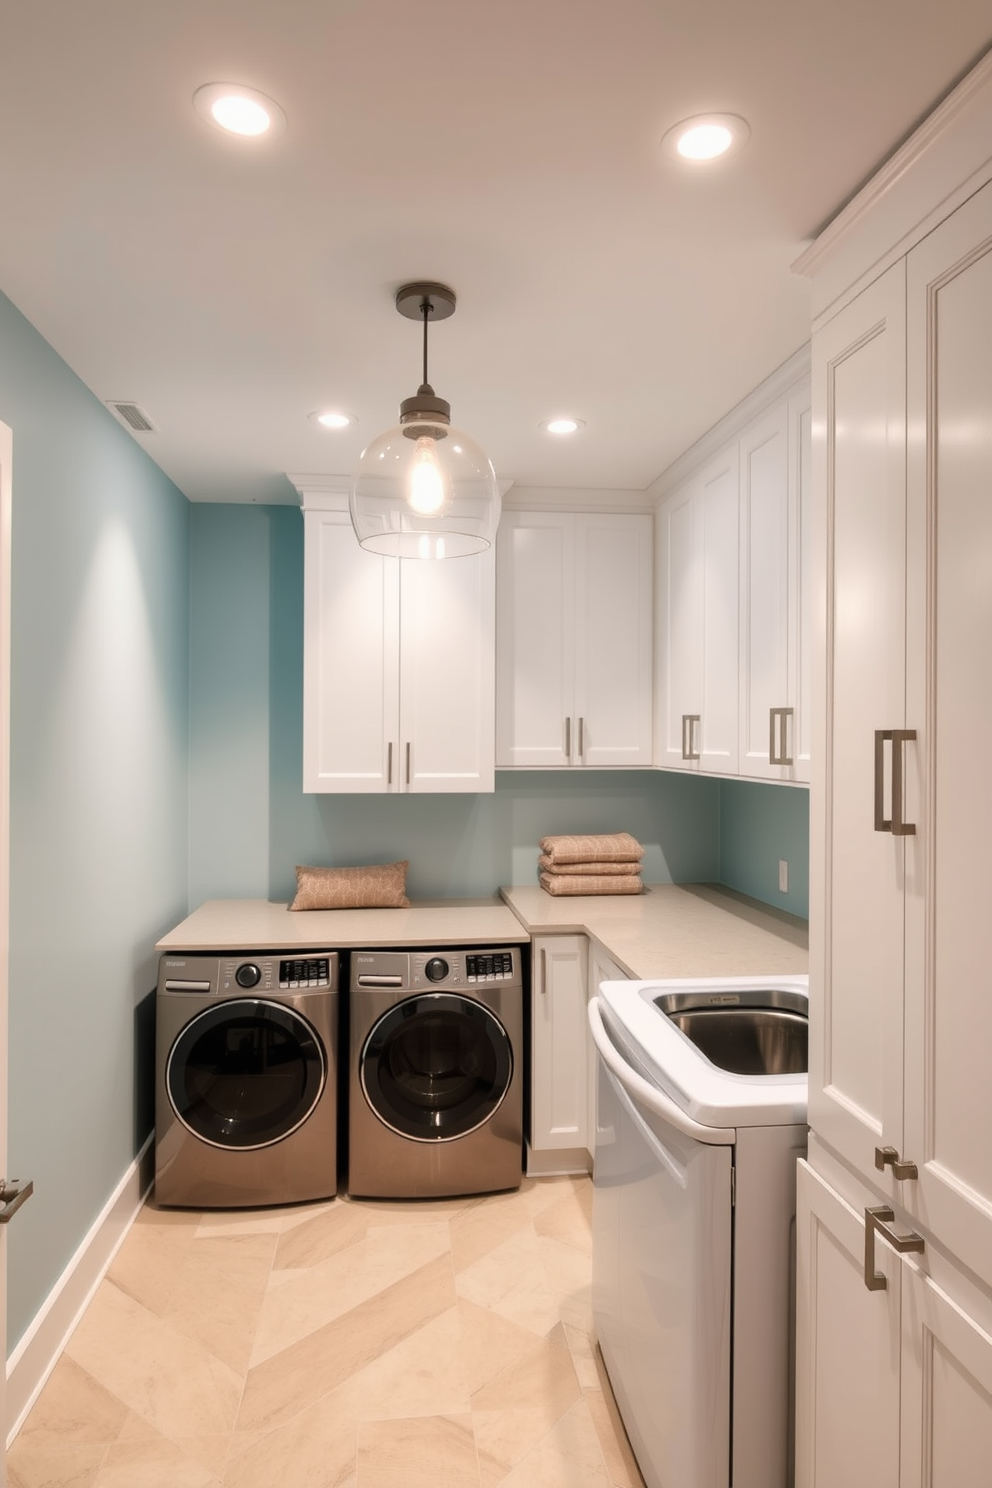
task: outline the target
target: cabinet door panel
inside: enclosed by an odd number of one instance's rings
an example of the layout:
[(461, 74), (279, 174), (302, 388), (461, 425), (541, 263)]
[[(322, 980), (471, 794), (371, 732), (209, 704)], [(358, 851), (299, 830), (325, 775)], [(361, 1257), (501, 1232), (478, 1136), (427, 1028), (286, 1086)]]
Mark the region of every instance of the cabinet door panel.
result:
[(652, 761), (652, 520), (651, 516), (584, 514), (576, 518), (576, 633), (574, 705), (576, 735), (573, 760), (588, 767), (649, 766)]
[(497, 680), (499, 703), (497, 722), (497, 764), (501, 767), (533, 768), (566, 766), (571, 762), (566, 748), (566, 721), (573, 713), (572, 683), (574, 663), (574, 520), (570, 514), (507, 512), (500, 523), (497, 608)]
[(726, 457), (715, 462), (703, 473), (699, 498), (699, 539), (702, 556), (703, 691), (700, 730), (700, 768), (705, 771), (736, 774), (738, 766), (739, 744), (738, 648), (739, 626), (739, 483), (738, 450), (736, 443)]
[(987, 949), (989, 825), (992, 821), (992, 775), (984, 758), (992, 730), (992, 502), (992, 187), (986, 187), (925, 240), (909, 257), (908, 300), (912, 332), (907, 354), (911, 429), (928, 435), (911, 446), (908, 489), (914, 542), (909, 568), (916, 598), (909, 608), (911, 717), (920, 731), (916, 755), (922, 776), (918, 813), (921, 877), (907, 886), (907, 1092), (907, 1152), (922, 1168), (919, 1185), (908, 1185), (907, 1200), (963, 1261), (992, 1287), (992, 1091), (988, 1055), (992, 1042), (992, 1018)]
[(904, 1336), (902, 1392), (903, 1404), (903, 1470), (900, 1488), (987, 1488), (992, 1460), (992, 1337), (924, 1273), (905, 1262), (902, 1268)]
[(683, 759), (683, 718), (688, 715), (701, 716), (703, 661), (703, 560), (697, 533), (697, 513), (691, 484), (662, 504), (657, 517), (659, 612), (658, 658), (659, 698), (657, 729), (658, 765), (673, 767), (698, 769), (698, 765)]
[[(790, 496), (789, 408), (783, 407), (745, 432), (741, 442), (741, 582), (742, 586), (741, 673), (742, 743), (740, 773), (765, 778), (788, 778), (787, 767), (771, 764), (769, 745), (770, 709), (794, 706), (794, 693), (790, 671), (790, 582), (794, 568), (789, 547), (795, 535)], [(788, 726), (788, 743), (794, 746), (794, 717)]]
[(532, 947), (533, 984), (532, 1003), (532, 1103), (531, 1145), (535, 1150), (589, 1149), (588, 1113), (587, 944), (585, 936), (556, 936), (534, 940)]
[(388, 741), (397, 741), (397, 565), (359, 548), (347, 513), (315, 511), (305, 515), (304, 744), (303, 789), (314, 792), (383, 792), (388, 788)]
[(811, 806), (811, 991), (822, 977), (822, 996), (811, 996), (810, 1125), (865, 1173), (872, 1170), (874, 1147), (882, 1141), (902, 1149), (903, 896), (907, 839), (875, 830), (874, 785), (875, 731), (905, 727), (905, 418), (904, 407), (905, 307), (903, 266), (899, 264), (832, 321), (814, 343), (814, 425), (826, 443), (817, 467), (827, 474), (823, 489), (816, 493), (818, 534), (826, 571), (826, 675), (816, 680), (829, 701), (823, 732), (827, 791), (815, 793)]
[(491, 791), (494, 785), (494, 674), (493, 651), (494, 615), (494, 556), (492, 552), (444, 561), (406, 561), (401, 564), (400, 689), (401, 764), (404, 787), (412, 792)]
[(886, 1290), (870, 1292), (864, 1284), (864, 1219), (801, 1160), (797, 1185), (797, 1311), (796, 1486), (800, 1488), (899, 1488), (900, 1352), (899, 1261), (883, 1243), (876, 1246), (876, 1269), (887, 1276)]

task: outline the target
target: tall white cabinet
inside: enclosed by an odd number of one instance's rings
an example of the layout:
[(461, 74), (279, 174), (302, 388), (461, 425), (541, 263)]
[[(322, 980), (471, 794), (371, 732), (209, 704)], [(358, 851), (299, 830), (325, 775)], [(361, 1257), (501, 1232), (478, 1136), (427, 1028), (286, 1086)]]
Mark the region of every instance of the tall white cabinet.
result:
[(822, 581), (815, 695), (822, 700), (811, 805), (810, 1157), (800, 1176), (798, 1226), (797, 1483), (803, 1488), (855, 1483), (971, 1488), (988, 1482), (992, 1448), (992, 999), (985, 929), (992, 783), (981, 749), (992, 728), (992, 87), (992, 62), (978, 67), (806, 257), (814, 292), (814, 565)]
[(484, 792), (494, 790), (494, 552), (446, 561), (401, 561), (367, 553), (357, 543), (348, 514), (337, 500), (316, 498), (305, 501), (304, 656), (304, 790), (313, 792), (410, 793)]

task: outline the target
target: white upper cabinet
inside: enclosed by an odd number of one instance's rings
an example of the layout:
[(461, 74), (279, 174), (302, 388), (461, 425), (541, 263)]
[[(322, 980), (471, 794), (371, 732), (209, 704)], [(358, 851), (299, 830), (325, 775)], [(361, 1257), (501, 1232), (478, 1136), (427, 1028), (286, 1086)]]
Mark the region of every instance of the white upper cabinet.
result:
[(502, 768), (645, 767), (652, 763), (652, 517), (644, 514), (625, 514), (504, 511), (498, 537), (497, 580), (497, 765)]
[(739, 468), (736, 443), (729, 446), (660, 505), (657, 516), (659, 589), (658, 764), (714, 773), (736, 774), (738, 757)]
[(707, 435), (696, 466), (663, 495), (657, 510), (658, 600), (656, 764), (662, 767), (790, 782), (808, 782), (811, 729), (809, 659), (809, 564), (810, 394), (802, 356), (782, 370), (775, 395), (766, 392), (763, 412), (734, 416)]
[(312, 505), (305, 512), (304, 679), (304, 791), (317, 792), (413, 793), (491, 791), (494, 787), (494, 553), (443, 561), (390, 560), (365, 552), (357, 543), (347, 512)]
[(740, 774), (748, 777), (804, 782), (809, 780), (810, 723), (809, 566), (810, 394), (807, 387), (746, 430), (740, 440), (740, 496), (741, 615), (740, 636)]

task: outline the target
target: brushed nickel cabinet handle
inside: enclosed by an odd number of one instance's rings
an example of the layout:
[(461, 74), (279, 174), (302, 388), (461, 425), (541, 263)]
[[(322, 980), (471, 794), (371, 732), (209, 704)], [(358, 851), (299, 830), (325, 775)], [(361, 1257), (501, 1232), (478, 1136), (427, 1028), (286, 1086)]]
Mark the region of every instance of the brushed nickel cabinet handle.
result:
[(393, 742), (389, 740), (387, 751), (387, 785), (392, 785), (393, 765)]
[(694, 726), (699, 725), (701, 721), (701, 715), (688, 715), (682, 715), (682, 758), (687, 761), (700, 760), (700, 754), (698, 749), (694, 749)]
[(565, 717), (565, 751), (566, 759), (571, 760), (571, 716)]
[(887, 1286), (887, 1278), (875, 1270), (874, 1259), (874, 1237), (876, 1230), (899, 1254), (912, 1253), (922, 1254), (926, 1248), (924, 1238), (914, 1232), (901, 1237), (888, 1227), (894, 1219), (894, 1211), (885, 1205), (865, 1208), (865, 1232), (864, 1277), (866, 1288), (872, 1291), (884, 1290)]
[(0, 1224), (7, 1224), (20, 1207), (26, 1202), (33, 1192), (33, 1180), (23, 1182), (18, 1179), (2, 1179), (0, 1183)]
[(578, 753), (580, 760), (584, 759), (585, 748), (584, 735), (584, 717), (579, 717), (578, 724)]
[(405, 782), (408, 787), (411, 780), (411, 744), (408, 740), (405, 747)]
[[(915, 835), (917, 825), (905, 821), (903, 817), (903, 787), (904, 743), (916, 741), (917, 733), (915, 729), (899, 729), (895, 730), (876, 730), (874, 737), (874, 830), (878, 832), (889, 832), (894, 836)], [(884, 813), (884, 746), (887, 741), (892, 744), (891, 817), (885, 818)]]
[(542, 947), (540, 951), (540, 991), (543, 996), (547, 989), (546, 972), (546, 948)]
[(901, 1159), (897, 1150), (893, 1146), (875, 1147), (874, 1158), (876, 1169), (883, 1172), (887, 1165), (891, 1167), (893, 1175), (898, 1181), (915, 1180), (919, 1175), (917, 1166), (914, 1162)]
[(769, 708), (769, 764), (788, 766), (794, 765), (794, 760), (788, 749), (788, 724), (794, 715), (794, 709), (790, 707)]

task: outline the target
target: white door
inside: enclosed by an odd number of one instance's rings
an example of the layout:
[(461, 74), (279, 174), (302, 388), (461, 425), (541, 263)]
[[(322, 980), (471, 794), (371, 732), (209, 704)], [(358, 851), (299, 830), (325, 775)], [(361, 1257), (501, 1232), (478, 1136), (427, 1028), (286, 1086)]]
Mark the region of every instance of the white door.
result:
[[(827, 664), (814, 683), (818, 697), (826, 700), (826, 717), (817, 733), (824, 740), (819, 779), (832, 785), (814, 792), (811, 802), (810, 1125), (861, 1172), (872, 1173), (876, 1145), (902, 1146), (904, 891), (918, 839), (876, 829), (876, 808), (892, 818), (892, 750), (909, 748), (878, 736), (906, 729), (905, 666), (905, 280), (903, 264), (895, 265), (813, 338), (814, 438), (826, 441), (815, 466), (814, 515), (818, 570), (826, 575), (825, 634), (816, 652)], [(883, 789), (875, 790), (875, 747), (882, 749)]]
[(875, 1246), (875, 1269), (887, 1277), (884, 1290), (867, 1290), (864, 1275), (865, 1232), (863, 1217), (803, 1162), (799, 1161), (797, 1179), (797, 1261), (796, 1488), (847, 1488), (899, 1488), (900, 1376), (901, 1322), (898, 1256), (883, 1242)]
[(703, 646), (703, 559), (696, 533), (697, 481), (689, 481), (663, 503), (657, 514), (657, 577), (659, 620), (657, 644), (658, 694), (656, 761), (660, 767), (698, 769), (698, 737), (702, 706)]
[[(12, 452), (11, 429), (0, 423), (0, 1177), (6, 1176), (7, 1150), (7, 1079), (8, 1057), (7, 1032), (8, 922), (9, 808), (9, 700), (10, 615), (11, 458)], [(7, 1270), (6, 1225), (0, 1223), (0, 1338), (6, 1358), (6, 1314)], [(6, 1370), (0, 1367), (0, 1421), (3, 1431), (0, 1441), (0, 1488), (6, 1484), (4, 1461), (7, 1423), (4, 1393)]]
[(571, 763), (575, 630), (573, 618), (575, 603), (575, 516), (552, 512), (506, 512), (501, 520), (498, 537), (497, 586), (497, 765), (503, 768), (565, 768)]
[(315, 509), (305, 513), (303, 790), (309, 792), (383, 793), (396, 787), (400, 769), (398, 727), (398, 561), (367, 553), (359, 546), (347, 512)]
[(495, 554), (492, 548), (480, 554), (439, 561), (390, 560), (400, 564), (399, 685), (400, 789), (411, 792), (491, 792), (494, 788), (494, 604)]
[(652, 762), (653, 669), (652, 664), (653, 588), (652, 519), (651, 515), (587, 513), (575, 518), (575, 671), (572, 763), (592, 768), (650, 766)]
[(988, 998), (988, 830), (992, 815), (992, 777), (986, 753), (992, 733), (992, 689), (988, 684), (992, 635), (992, 217), (992, 185), (974, 196), (910, 253), (907, 266), (910, 550), (907, 604), (909, 716), (919, 739), (906, 756), (916, 766), (907, 803), (919, 824), (907, 894), (906, 1124), (904, 1156), (919, 1165), (919, 1181), (903, 1183), (897, 1198), (969, 1268), (992, 1287), (992, 1165), (989, 1161), (992, 1097), (987, 1055), (992, 1043), (992, 999)]

